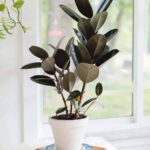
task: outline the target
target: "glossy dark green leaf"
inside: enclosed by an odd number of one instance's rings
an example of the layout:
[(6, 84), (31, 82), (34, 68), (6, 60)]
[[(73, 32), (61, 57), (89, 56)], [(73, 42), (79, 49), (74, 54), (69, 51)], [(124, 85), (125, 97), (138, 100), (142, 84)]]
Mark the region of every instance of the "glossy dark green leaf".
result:
[(76, 71), (78, 76), (81, 80), (82, 82), (87, 83), (91, 82), (97, 78), (99, 74), (99, 70), (98, 67), (92, 64), (82, 63), (80, 63), (77, 67)]
[(107, 53), (110, 49), (110, 48), (107, 44), (104, 50), (104, 53)]
[(106, 39), (104, 35), (98, 35), (98, 44), (97, 42), (96, 48), (94, 54), (94, 58), (96, 58), (104, 52), (106, 45), (107, 40)]
[(43, 60), (47, 58), (48, 57), (48, 53), (43, 49), (39, 47), (35, 46), (33, 46), (29, 48), (30, 52), (37, 57), (43, 59)]
[(109, 7), (113, 1), (114, 0), (102, 0), (99, 7), (97, 11), (97, 13), (106, 11)]
[(64, 110), (65, 112), (67, 108), (66, 107), (63, 107), (59, 108), (56, 112), (56, 114), (59, 114), (64, 112)]
[(71, 57), (73, 61), (75, 66), (77, 66), (81, 61), (80, 51), (79, 50), (77, 46), (76, 45), (72, 45), (71, 52)]
[(81, 94), (81, 92), (77, 90), (72, 92), (71, 92), (67, 99), (67, 100), (72, 101), (78, 98)]
[(91, 57), (87, 49), (83, 44), (78, 42), (78, 47), (81, 59), (81, 62), (87, 63), (91, 63)]
[(47, 76), (39, 75), (34, 75), (36, 76), (32, 76), (31, 79), (33, 81), (39, 84), (40, 84), (48, 86), (55, 86), (55, 84), (54, 80)]
[(41, 66), (43, 70), (47, 73), (51, 73), (54, 74), (55, 66), (55, 59), (53, 57), (49, 57), (47, 58), (43, 61)]
[(97, 96), (101, 95), (103, 91), (103, 87), (101, 83), (97, 83), (95, 90), (95, 92)]
[(65, 74), (62, 81), (62, 85), (64, 89), (68, 92), (71, 92), (75, 84), (75, 80), (76, 80), (75, 76), (73, 72), (69, 72)]
[(95, 35), (91, 37), (88, 41), (86, 46), (88, 50), (91, 57), (92, 59), (98, 42), (98, 35)]
[(90, 63), (91, 63), (91, 58), (87, 49), (82, 43), (78, 43), (79, 45), (80, 46), (73, 45), (73, 47), (71, 51), (71, 56), (76, 67), (79, 63), (85, 62)]
[(120, 51), (116, 49), (115, 49), (113, 50), (112, 50), (105, 54), (99, 57), (96, 61), (96, 65), (99, 66), (103, 64), (103, 63), (107, 61), (114, 56)]
[(118, 29), (114, 29), (112, 30), (111, 30), (105, 34), (105, 36), (107, 40), (108, 41), (109, 41), (118, 33)]
[[(69, 60), (70, 59), (68, 53), (65, 51), (61, 49), (58, 49), (55, 55), (54, 54), (55, 62), (58, 67), (63, 69), (66, 64)], [(67, 69), (68, 68), (70, 64), (69, 62)]]
[(76, 21), (78, 21), (80, 18), (80, 16), (74, 11), (68, 7), (64, 5), (60, 5), (60, 6), (65, 13), (67, 14)]
[(73, 45), (74, 43), (74, 37), (71, 37), (68, 41), (67, 45), (66, 46), (65, 50), (68, 54), (69, 56), (70, 52), (72, 43)]
[(34, 62), (36, 63), (31, 63), (23, 66), (21, 69), (30, 69), (37, 68), (41, 68), (41, 62)]
[(92, 61), (93, 64), (96, 64), (97, 60), (104, 55), (110, 51), (110, 48), (107, 44), (103, 51), (101, 51), (101, 54), (100, 52), (99, 56), (93, 58)]
[(90, 2), (89, 4), (89, 0), (75, 0), (75, 2), (79, 11), (85, 16), (89, 18), (91, 18), (93, 16), (93, 12)]
[(108, 13), (106, 12), (101, 12), (96, 15), (92, 17), (90, 21), (95, 31), (95, 32), (99, 32), (98, 31), (104, 24), (107, 18)]
[(81, 18), (78, 23), (78, 28), (82, 35), (83, 33), (84, 36), (87, 40), (95, 34), (95, 32), (89, 20), (82, 18)]
[(91, 57), (93, 58), (95, 56), (99, 55), (104, 49), (106, 45), (106, 40), (105, 36), (104, 36), (100, 34), (99, 35), (95, 35), (91, 37), (88, 41), (86, 46), (89, 52)]
[(36, 80), (37, 79), (50, 79), (48, 78), (52, 79), (48, 76), (44, 75), (34, 75), (36, 76), (32, 76), (31, 78)]
[(82, 106), (83, 107), (89, 104), (97, 99), (97, 97), (93, 98), (92, 98), (84, 102)]
[(81, 32), (76, 29), (74, 29), (74, 31), (76, 35), (81, 43), (86, 44), (87, 42), (87, 41), (84, 36), (80, 33)]

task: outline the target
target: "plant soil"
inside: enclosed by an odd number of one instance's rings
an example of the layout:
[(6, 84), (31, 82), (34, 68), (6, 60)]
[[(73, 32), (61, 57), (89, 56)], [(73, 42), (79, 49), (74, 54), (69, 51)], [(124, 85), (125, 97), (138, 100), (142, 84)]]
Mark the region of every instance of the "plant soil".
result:
[(63, 114), (61, 115), (54, 116), (51, 118), (59, 120), (74, 120), (83, 119), (87, 117), (86, 115), (80, 114), (79, 118), (76, 118), (76, 115), (74, 114), (68, 116)]

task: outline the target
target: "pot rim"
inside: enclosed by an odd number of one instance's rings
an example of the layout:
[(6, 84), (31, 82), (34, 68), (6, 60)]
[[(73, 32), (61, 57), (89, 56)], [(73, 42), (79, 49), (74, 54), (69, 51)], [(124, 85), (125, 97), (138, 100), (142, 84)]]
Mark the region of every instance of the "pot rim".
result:
[(83, 127), (88, 125), (88, 119), (89, 121), (88, 117), (80, 119), (72, 120), (63, 120), (57, 119), (50, 117), (49, 120), (49, 124), (54, 127), (57, 128), (62, 128), (62, 125), (64, 127), (65, 126), (67, 128), (71, 128), (74, 127), (72, 128), (76, 127), (74, 128), (79, 127)]
[(77, 122), (87, 120), (89, 120), (88, 116), (85, 115), (85, 118), (77, 119), (70, 120), (62, 119), (52, 118), (56, 116), (53, 116), (49, 117), (49, 121), (52, 120), (54, 120), (58, 122)]

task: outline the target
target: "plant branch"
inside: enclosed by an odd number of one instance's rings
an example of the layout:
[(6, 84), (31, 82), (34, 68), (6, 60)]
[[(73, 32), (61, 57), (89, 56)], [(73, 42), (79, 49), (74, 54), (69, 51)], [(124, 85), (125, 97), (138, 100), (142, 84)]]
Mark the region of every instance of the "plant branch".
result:
[[(66, 113), (68, 117), (68, 109), (66, 101), (64, 96), (62, 90), (60, 90), (60, 93), (63, 101), (66, 108)], [(57, 74), (54, 74), (57, 84), (59, 87), (57, 88), (61, 88), (60, 85), (59, 81), (56, 75)]]
[(72, 115), (73, 108), (72, 103), (70, 100), (70, 115)]
[(85, 88), (86, 86), (86, 82), (85, 84), (84, 82), (82, 87), (80, 99), (78, 105), (80, 106), (82, 102), (83, 97)]
[(20, 12), (18, 8), (17, 10), (17, 18), (18, 22), (22, 29), (24, 33), (26, 32), (24, 26), (23, 26), (21, 21), (20, 20)]
[[(20, 20), (20, 12), (18, 8), (17, 10), (17, 21), (19, 22), (17, 22), (20, 26), (25, 34), (25, 31), (26, 33), (24, 26), (23, 26), (21, 21)], [(11, 1), (14, 3), (15, 3), (14, 0)], [(16, 23), (16, 22), (15, 21), (15, 23)]]
[[(81, 92), (80, 99), (78, 103), (78, 104), (79, 109), (82, 102), (83, 97), (85, 88), (86, 87), (86, 83), (83, 83), (83, 84)], [(76, 110), (75, 115), (76, 113), (76, 118), (80, 118), (79, 110)]]
[(8, 16), (11, 21), (12, 21), (14, 25), (12, 27), (13, 29), (16, 25), (16, 21), (11, 17), (8, 7), (6, 7)]

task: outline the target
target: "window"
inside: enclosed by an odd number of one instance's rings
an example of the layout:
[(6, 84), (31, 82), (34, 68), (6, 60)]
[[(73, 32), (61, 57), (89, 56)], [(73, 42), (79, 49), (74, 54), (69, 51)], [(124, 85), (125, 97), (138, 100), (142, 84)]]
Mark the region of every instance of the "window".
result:
[[(105, 33), (112, 29), (117, 28), (119, 29), (119, 33), (109, 44), (112, 49), (116, 48), (120, 50), (120, 54), (114, 58), (106, 64), (101, 68), (101, 72), (98, 80), (93, 83), (89, 83), (87, 86), (87, 92), (86, 97), (88, 98), (94, 95), (95, 91), (95, 85), (98, 81), (102, 82), (104, 87), (104, 91), (102, 95), (97, 102), (93, 108), (91, 108), (87, 114), (91, 119), (109, 118), (116, 117), (131, 116), (132, 114), (132, 54), (133, 51), (132, 46), (132, 38), (133, 30), (132, 32), (133, 18), (133, 2), (130, 0), (125, 1), (123, 0), (116, 0), (108, 10), (108, 16), (107, 20), (102, 29), (101, 33)], [(73, 35), (72, 27), (77, 24), (70, 18), (59, 8), (59, 4), (64, 4), (71, 7), (74, 6), (74, 3), (69, 1), (60, 1), (58, 0), (54, 1), (50, 0), (49, 3), (49, 13), (44, 13), (42, 14), (42, 18), (45, 18), (46, 23), (42, 20), (43, 24), (42, 29), (44, 30), (42, 38), (43, 43), (49, 42), (55, 45), (61, 37), (65, 35), (64, 43), (68, 40), (65, 40)], [(58, 107), (60, 100), (59, 96), (53, 89), (48, 87), (49, 88), (44, 88), (44, 99), (43, 110), (44, 114), (43, 115), (46, 121), (48, 116), (55, 112)], [(99, 6), (99, 1), (91, 1), (95, 12), (97, 9), (98, 4)], [(44, 11), (48, 5), (46, 0), (42, 0)], [(45, 32), (45, 28), (47, 28), (47, 32)], [(121, 103), (125, 101), (125, 104)], [(49, 14), (48, 18), (47, 14)], [(44, 25), (47, 24), (48, 26)], [(72, 8), (75, 9), (75, 7)]]
[(147, 32), (146, 37), (147, 37), (146, 42), (146, 48), (144, 54), (144, 98), (145, 106), (144, 104), (145, 108), (145, 115), (150, 115), (150, 106), (149, 108), (150, 104), (150, 83), (149, 85), (150, 81), (150, 68), (149, 64), (150, 60), (150, 1), (148, 0), (146, 1), (147, 5), (146, 14), (147, 15), (146, 22), (146, 34)]
[[(95, 125), (100, 126), (103, 131), (110, 128), (110, 122), (112, 130), (131, 128), (145, 126), (150, 124), (145, 124), (144, 120), (149, 121), (149, 117), (145, 117), (143, 114), (150, 116), (150, 111), (149, 106), (150, 102), (149, 97), (150, 90), (149, 79), (150, 71), (149, 64), (149, 53), (150, 45), (145, 48), (145, 41), (147, 38), (147, 45), (149, 44), (150, 34), (149, 21), (150, 9), (150, 4), (149, 0), (136, 0), (136, 4), (133, 0), (115, 0), (109, 10), (109, 15), (105, 25), (103, 27), (102, 34), (113, 28), (119, 28), (120, 32), (109, 45), (113, 48), (118, 48), (121, 52), (109, 62), (107, 62), (101, 70), (100, 80), (103, 84), (104, 88), (104, 92), (97, 103), (95, 105), (96, 112), (92, 113), (92, 107), (89, 113), (91, 119), (98, 119), (90, 122), (91, 128), (90, 132), (97, 128), (94, 127)], [(28, 9), (30, 11), (23, 13), (23, 19), (28, 25), (32, 27), (24, 37), (23, 48), (23, 56), (25, 64), (31, 59), (26, 50), (32, 45), (35, 44), (40, 45), (40, 41), (36, 38), (39, 37), (38, 28), (39, 14), (36, 12), (41, 12), (41, 34), (42, 46), (46, 48), (50, 54), (51, 50), (50, 47), (46, 44), (51, 43), (55, 45), (62, 36), (65, 35), (64, 44), (68, 38), (73, 35), (71, 25), (76, 26), (73, 21), (69, 22), (71, 19), (57, 6), (61, 3), (68, 5), (72, 8), (73, 1), (61, 0), (62, 1), (56, 0), (40, 0), (42, 5), (40, 6), (42, 11), (34, 10), (32, 6), (35, 5), (37, 9), (38, 7), (38, 1), (36, 1), (36, 5), (34, 0), (32, 0), (27, 2)], [(24, 131), (30, 131), (26, 134), (25, 139), (29, 139), (31, 132), (40, 130), (40, 135), (47, 136), (45, 133), (49, 133), (49, 125), (47, 130), (47, 125), (43, 124), (52, 113), (54, 113), (58, 106), (56, 105), (57, 101), (60, 105), (59, 95), (53, 89), (44, 87), (44, 91), (39, 99), (39, 88), (36, 90), (35, 86), (39, 87), (43, 88), (42, 86), (33, 84), (29, 79), (29, 75), (24, 74), (26, 80), (23, 80), (23, 91), (24, 99), (23, 103), (24, 127)], [(93, 6), (97, 7), (99, 1), (95, 0), (91, 1)], [(145, 33), (145, 23), (147, 26), (147, 30)], [(96, 84), (87, 86), (94, 87)], [(36, 74), (34, 70), (31, 75)], [(144, 105), (145, 111), (143, 108), (143, 101)], [(42, 115), (42, 119), (38, 117)], [(37, 121), (39, 126), (37, 128)], [(39, 100), (41, 99), (42, 105)], [(147, 21), (145, 18), (147, 15)], [(34, 139), (36, 135), (32, 137)]]

